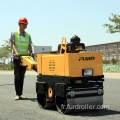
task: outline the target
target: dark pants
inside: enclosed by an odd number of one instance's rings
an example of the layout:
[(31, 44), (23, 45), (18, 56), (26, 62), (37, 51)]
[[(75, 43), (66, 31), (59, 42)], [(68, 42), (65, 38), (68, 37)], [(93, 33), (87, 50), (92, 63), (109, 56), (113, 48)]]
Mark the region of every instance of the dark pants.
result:
[(26, 67), (25, 66), (21, 66), (20, 64), (20, 60), (15, 59), (13, 60), (14, 68), (14, 81), (16, 93), (16, 95), (20, 96), (21, 95), (22, 95), (23, 88), (24, 78), (26, 70)]

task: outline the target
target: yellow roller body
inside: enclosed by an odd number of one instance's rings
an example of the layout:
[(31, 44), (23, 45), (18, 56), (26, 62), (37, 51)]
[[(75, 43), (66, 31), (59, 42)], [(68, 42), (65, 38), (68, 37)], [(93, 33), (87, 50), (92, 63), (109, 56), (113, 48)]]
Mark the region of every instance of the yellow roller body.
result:
[(53, 55), (49, 54), (37, 54), (37, 60), (38, 74), (47, 75), (63, 76), (80, 77), (85, 77), (82, 74), (82, 69), (93, 69), (93, 75), (91, 76), (96, 76), (103, 75), (102, 58), (102, 53), (98, 52), (96, 53), (82, 52), (80, 53), (71, 53), (59, 54)]

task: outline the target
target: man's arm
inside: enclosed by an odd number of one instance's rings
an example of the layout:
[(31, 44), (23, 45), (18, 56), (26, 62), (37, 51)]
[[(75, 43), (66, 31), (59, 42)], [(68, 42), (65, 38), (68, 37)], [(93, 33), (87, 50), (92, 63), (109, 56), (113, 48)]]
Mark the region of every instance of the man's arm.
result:
[(15, 56), (19, 56), (19, 54), (16, 49), (15, 46), (15, 45), (11, 40), (11, 45), (13, 49), (14, 53), (15, 51)]
[(11, 44), (11, 46), (15, 54), (15, 56), (19, 56), (19, 54), (16, 49), (15, 44), (15, 34), (16, 33), (12, 32), (9, 40), (10, 40)]
[(31, 36), (29, 36), (29, 44), (28, 49), (31, 57), (32, 55), (33, 57), (32, 49), (32, 45), (31, 47), (32, 41)]
[(32, 48), (31, 44), (30, 43), (28, 47), (28, 49), (31, 57), (32, 55), (33, 57)]

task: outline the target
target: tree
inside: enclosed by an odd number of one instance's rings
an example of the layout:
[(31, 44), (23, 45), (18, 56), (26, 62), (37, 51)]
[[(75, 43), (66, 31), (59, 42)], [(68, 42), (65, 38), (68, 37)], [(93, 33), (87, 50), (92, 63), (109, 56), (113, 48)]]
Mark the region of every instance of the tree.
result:
[(109, 17), (109, 20), (114, 24), (104, 24), (103, 26), (108, 28), (107, 31), (107, 32), (112, 34), (113, 33), (119, 33), (120, 31), (120, 15), (118, 15), (111, 13), (112, 17), (113, 18)]
[(12, 53), (12, 49), (11, 44), (9, 40), (5, 40), (4, 43), (3, 48), (2, 46), (1, 50), (3, 57), (7, 57), (7, 58), (11, 57)]
[(4, 60), (4, 66), (5, 64), (6, 58), (10, 58), (12, 54), (12, 50), (10, 41), (9, 40), (5, 40), (4, 43), (3, 47), (0, 48), (0, 58), (3, 62)]

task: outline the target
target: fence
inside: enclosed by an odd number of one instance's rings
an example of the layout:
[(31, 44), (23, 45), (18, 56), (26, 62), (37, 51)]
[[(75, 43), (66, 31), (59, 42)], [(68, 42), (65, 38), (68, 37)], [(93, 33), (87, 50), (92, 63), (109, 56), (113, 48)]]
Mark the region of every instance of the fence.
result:
[(120, 71), (120, 65), (111, 65), (103, 64), (103, 69), (104, 71), (108, 70), (115, 71)]

